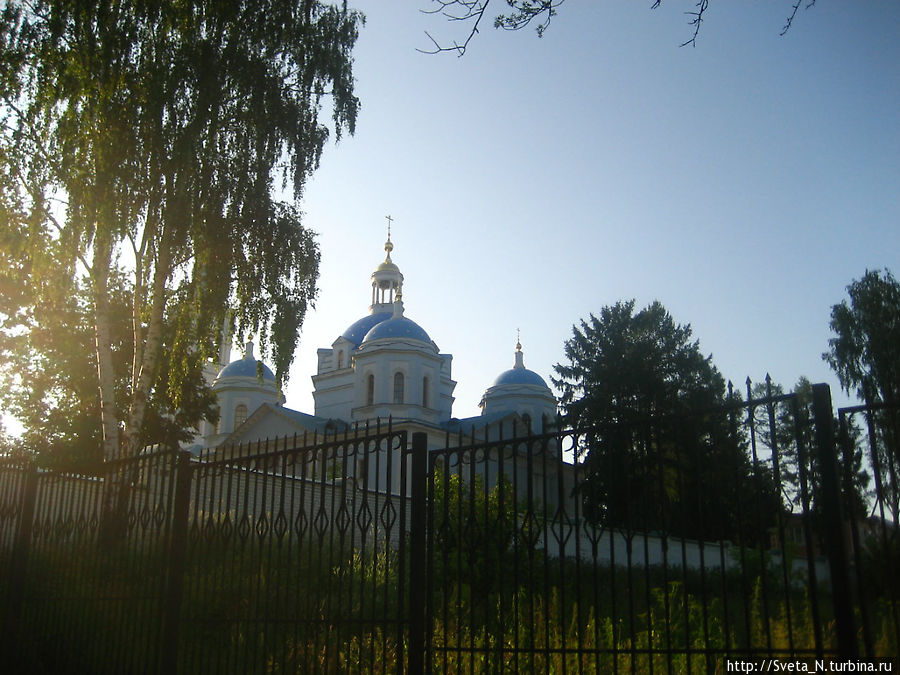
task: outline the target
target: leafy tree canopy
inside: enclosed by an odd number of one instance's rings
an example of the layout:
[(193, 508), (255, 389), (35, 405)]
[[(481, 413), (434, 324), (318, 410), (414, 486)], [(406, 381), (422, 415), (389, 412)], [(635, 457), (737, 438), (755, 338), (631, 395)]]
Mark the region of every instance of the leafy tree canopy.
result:
[[(312, 233), (302, 225), (300, 211), (277, 196), (286, 187), (298, 199), (331, 133), (353, 132), (359, 104), (353, 93), (352, 54), (361, 14), (310, 0), (275, 0), (112, 2), (11, 2), (4, 4), (0, 34), (0, 227), (3, 301), (0, 327), (9, 338), (45, 328), (44, 317), (66, 302), (63, 293), (84, 298), (93, 347), (105, 457), (137, 450), (148, 413), (189, 426), (209, 410), (186, 399), (205, 395), (198, 374), (204, 360), (217, 354), (223, 323), (240, 337), (253, 331), (273, 361), (279, 381), (287, 376), (301, 323), (316, 291), (318, 252)], [(30, 354), (56, 360), (37, 339), (29, 339)], [(84, 326), (75, 321), (56, 328), (79, 335)], [(53, 400), (35, 385), (33, 399)], [(118, 335), (123, 316), (128, 337)], [(18, 356), (4, 351), (4, 361)]]
[(867, 271), (861, 279), (853, 281), (847, 288), (849, 299), (832, 306), (830, 326), (835, 336), (829, 340), (829, 351), (822, 355), (837, 375), (843, 389), (848, 393), (856, 392), (860, 399), (900, 405), (900, 285), (889, 270), (879, 271)]
[(855, 392), (859, 398), (875, 408), (869, 412), (873, 433), (869, 438), (873, 474), (881, 486), (878, 498), (886, 502), (895, 519), (900, 515), (900, 486), (896, 482), (900, 444), (900, 285), (889, 270), (866, 271), (862, 278), (854, 281), (846, 288), (850, 298), (832, 307), (830, 326), (835, 336), (829, 340), (829, 351), (822, 355), (837, 375), (843, 389), (848, 393)]

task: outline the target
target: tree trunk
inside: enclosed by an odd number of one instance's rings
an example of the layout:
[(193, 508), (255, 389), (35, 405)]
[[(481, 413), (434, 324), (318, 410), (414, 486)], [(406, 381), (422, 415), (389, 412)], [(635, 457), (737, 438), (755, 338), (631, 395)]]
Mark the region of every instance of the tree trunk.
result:
[(111, 259), (111, 242), (108, 237), (100, 236), (99, 229), (93, 245), (93, 255), (91, 276), (95, 316), (95, 335), (99, 390), (101, 405), (101, 420), (103, 436), (103, 457), (108, 461), (116, 458), (120, 455), (119, 432), (119, 423), (115, 399), (115, 377), (113, 364), (108, 282)]
[[(125, 440), (130, 455), (140, 451), (140, 433), (150, 392), (153, 385), (160, 355), (162, 340), (162, 331), (164, 319), (166, 283), (168, 278), (171, 256), (164, 231), (160, 244), (154, 271), (150, 312), (150, 319), (148, 324), (146, 342), (143, 347), (139, 373), (132, 373), (132, 381), (137, 383), (132, 391)], [(139, 321), (139, 317), (133, 317), (133, 321)]]
[[(121, 457), (119, 433), (119, 422), (115, 399), (115, 381), (112, 356), (111, 321), (109, 304), (108, 285), (111, 256), (111, 243), (108, 236), (101, 236), (99, 227), (93, 243), (92, 289), (95, 312), (95, 330), (99, 388), (100, 392), (104, 459), (108, 463)], [(114, 545), (124, 539), (127, 527), (127, 507), (129, 496), (128, 481), (120, 463), (108, 464), (104, 484), (104, 497), (100, 528), (100, 540), (105, 546)]]

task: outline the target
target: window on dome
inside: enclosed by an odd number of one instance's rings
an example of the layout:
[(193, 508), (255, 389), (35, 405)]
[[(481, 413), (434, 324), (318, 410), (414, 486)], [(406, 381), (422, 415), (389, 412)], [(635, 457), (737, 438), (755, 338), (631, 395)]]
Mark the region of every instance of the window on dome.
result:
[(374, 404), (375, 378), (373, 374), (369, 374), (367, 382), (367, 390), (366, 405), (370, 406)]
[(423, 378), (422, 391), (422, 405), (425, 409), (429, 407), (429, 390), (430, 382), (427, 376)]
[(234, 416), (234, 429), (236, 429), (242, 425), (246, 421), (247, 417), (247, 406), (243, 404), (239, 404), (235, 407)]
[(393, 402), (396, 404), (402, 404), (404, 401), (404, 378), (403, 373), (397, 372), (394, 377), (394, 389)]

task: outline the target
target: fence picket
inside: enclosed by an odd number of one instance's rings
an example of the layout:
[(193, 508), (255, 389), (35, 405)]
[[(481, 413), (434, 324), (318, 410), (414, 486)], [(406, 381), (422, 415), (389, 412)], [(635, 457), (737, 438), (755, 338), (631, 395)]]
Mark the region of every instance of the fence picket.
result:
[[(843, 511), (853, 442), (841, 416), (841, 458), (837, 457), (830, 392), (825, 384), (813, 386), (813, 440), (796, 396), (779, 394), (722, 409), (732, 442), (745, 437), (752, 492), (737, 498), (735, 512), (718, 512), (703, 491), (689, 493), (684, 471), (703, 472), (707, 446), (681, 452), (672, 434), (682, 420), (644, 420), (630, 432), (639, 457), (613, 477), (630, 504), (617, 512), (588, 498), (597, 474), (584, 448), (611, 430), (555, 428), (538, 435), (528, 427), (458, 436), (430, 449), (427, 434), (379, 424), (349, 432), (222, 449), (198, 460), (183, 452), (152, 452), (99, 468), (93, 475), (43, 472), (9, 462), (0, 467), (0, 586), (5, 641), (22, 639), (35, 671), (56, 667), (114, 672), (144, 667), (167, 675), (179, 672), (516, 672), (714, 672), (723, 658), (857, 658), (883, 655), (899, 641), (897, 583), (889, 580), (886, 597), (873, 599), (861, 591), (869, 541)], [(887, 554), (900, 532), (891, 518), (896, 457), (877, 454), (871, 414), (869, 441), (880, 516), (866, 526)], [(122, 536), (114, 543), (103, 537), (104, 475), (120, 481)], [(784, 406), (795, 427), (777, 440), (777, 406)], [(655, 512), (645, 501), (655, 491), (679, 507)], [(777, 491), (778, 507), (769, 523), (760, 508), (773, 496), (764, 490)], [(695, 521), (680, 514), (679, 498), (692, 505)], [(766, 412), (758, 429), (754, 408)], [(816, 556), (824, 543), (828, 565)], [(842, 458), (844, 491), (837, 470)]]

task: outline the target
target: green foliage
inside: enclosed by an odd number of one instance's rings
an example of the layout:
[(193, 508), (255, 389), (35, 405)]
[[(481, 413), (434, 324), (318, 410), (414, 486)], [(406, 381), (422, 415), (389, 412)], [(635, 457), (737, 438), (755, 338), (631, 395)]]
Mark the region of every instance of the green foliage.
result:
[(891, 404), (900, 403), (900, 351), (897, 347), (900, 342), (900, 285), (889, 270), (879, 271), (867, 271), (861, 279), (854, 281), (846, 288), (851, 302), (844, 301), (832, 307), (830, 327), (837, 336), (829, 339), (829, 351), (822, 356), (837, 374), (843, 388), (849, 393), (855, 390), (860, 399)]
[[(722, 658), (703, 655), (748, 650), (784, 656), (815, 648), (815, 633), (808, 591), (799, 586), (785, 593), (751, 566), (725, 576), (656, 568), (627, 570), (548, 559), (536, 567), (527, 582), (505, 593), (474, 597), (467, 579), (436, 578), (430, 638), (435, 672), (576, 672), (657, 672), (715, 672)], [(210, 516), (197, 513), (198, 531), (190, 538), (181, 617), (180, 665), (184, 671), (251, 672), (394, 672), (408, 645), (398, 600), (397, 553), (369, 550), (336, 555), (326, 553), (317, 537), (292, 540), (259, 539), (253, 530), (247, 539), (205, 532)], [(99, 552), (91, 542), (66, 539), (35, 549), (29, 559), (29, 590), (39, 602), (28, 603), (17, 635), (16, 672), (59, 672), (73, 667), (84, 672), (110, 672), (112, 653), (138, 668), (158, 658), (158, 620), (166, 579), (164, 538), (157, 542)], [(890, 603), (871, 605), (877, 656), (896, 654)], [(825, 649), (833, 652), (837, 644), (828, 595), (818, 594)]]
[(584, 513), (597, 523), (633, 530), (663, 530), (695, 538), (735, 538), (741, 518), (755, 519), (750, 528), (766, 527), (773, 522), (778, 499), (768, 468), (750, 464), (735, 420), (726, 411), (731, 395), (726, 392), (725, 383), (709, 356), (704, 356), (688, 325), (679, 325), (658, 301), (635, 313), (634, 300), (606, 307), (575, 328), (565, 347), (566, 364), (557, 364), (554, 383), (562, 393), (561, 402), (569, 422), (586, 430), (582, 448), (588, 473), (583, 489)]
[(876, 601), (900, 597), (900, 583), (897, 578), (897, 571), (900, 567), (900, 528), (893, 526), (888, 522), (878, 522), (868, 534), (864, 533), (861, 548), (862, 577), (867, 581), (861, 590), (869, 599)]
[[(0, 396), (5, 412), (18, 419), (24, 427), (20, 445), (43, 466), (83, 466), (102, 457), (96, 360), (93, 355), (89, 302), (84, 293), (69, 280), (61, 277), (59, 285), (51, 289), (29, 289), (30, 305), (27, 311), (0, 314), (0, 360), (5, 365), (0, 371)], [(124, 352), (130, 349), (128, 324), (119, 320), (115, 325), (117, 363), (120, 379), (125, 373)], [(116, 301), (122, 311), (117, 314), (126, 317), (122, 294), (116, 294)]]
[(573, 336), (564, 347), (567, 364), (558, 364), (554, 369), (558, 376), (553, 382), (562, 390), (561, 401), (568, 419), (576, 423), (627, 424), (650, 416), (695, 409), (704, 409), (722, 403), (725, 393), (725, 383), (709, 357), (703, 357), (697, 341), (691, 341), (692, 333), (690, 325), (679, 325), (657, 300), (636, 313), (634, 300), (604, 307), (599, 314), (573, 328)]
[(855, 280), (846, 288), (850, 298), (832, 307), (830, 326), (835, 336), (829, 340), (829, 351), (822, 355), (837, 375), (843, 389), (848, 393), (854, 392), (869, 405), (883, 404), (884, 408), (870, 414), (877, 431), (871, 451), (881, 471), (886, 493), (880, 496), (886, 500), (895, 520), (900, 516), (900, 487), (888, 477), (896, 470), (900, 448), (900, 338), (900, 285), (889, 270), (866, 272), (861, 279)]
[[(5, 411), (20, 421), (25, 430), (18, 444), (42, 466), (66, 469), (88, 468), (102, 457), (99, 393), (90, 301), (87, 291), (63, 276), (58, 285), (44, 290), (30, 289), (31, 301), (27, 311), (0, 315), (0, 360), (6, 365), (0, 372), (0, 397)], [(160, 364), (139, 441), (140, 446), (162, 444), (171, 447), (190, 438), (189, 429), (203, 417), (215, 420), (217, 415), (215, 396), (202, 376), (202, 365), (195, 350), (181, 355), (171, 341), (171, 327), (161, 341), (169, 357)], [(117, 277), (110, 298), (112, 306), (113, 363), (120, 388), (126, 383), (133, 345), (124, 279)], [(125, 400), (126, 392), (120, 390), (116, 398)]]
[[(723, 652), (742, 653), (744, 649), (784, 656), (815, 648), (815, 631), (809, 602), (802, 593), (791, 598), (790, 606), (784, 599), (764, 598), (759, 579), (749, 579), (749, 595), (728, 597), (728, 610), (721, 597), (709, 597), (709, 590), (717, 580), (711, 580), (705, 590), (690, 581), (655, 581), (638, 591), (631, 610), (612, 614), (608, 605), (593, 603), (584, 596), (565, 601), (560, 586), (554, 586), (545, 593), (520, 592), (504, 609), (505, 623), (496, 631), (466, 622), (468, 606), (462, 605), (449, 615), (435, 614), (432, 643), (435, 671), (492, 672), (613, 672), (616, 668), (621, 672), (720, 672)], [(832, 624), (826, 627), (823, 648), (832, 652), (837, 646)], [(879, 614), (879, 627), (886, 637), (890, 631), (890, 618), (886, 612)], [(883, 655), (892, 653), (879, 648), (877, 653)], [(704, 649), (716, 654), (704, 655)]]
[(452, 473), (440, 462), (435, 470), (431, 500), (434, 517), (434, 555), (437, 578), (460, 584), (461, 592), (468, 598), (482, 598), (499, 592), (502, 578), (513, 567), (515, 555), (523, 555), (534, 548), (527, 526), (519, 527), (518, 507), (512, 485), (503, 474), (495, 486), (487, 490), (483, 475), (474, 472), (466, 479), (458, 473)]
[[(223, 321), (229, 316), (228, 335), (256, 332), (264, 352), (271, 354), (279, 382), (287, 376), (301, 323), (315, 296), (319, 251), (296, 206), (280, 201), (278, 192), (289, 187), (298, 199), (330, 135), (354, 130), (359, 103), (353, 93), (352, 52), (362, 15), (320, 2), (260, 0), (124, 3), (96, 0), (78, 3), (42, 2), (5, 2), (0, 33), (0, 253), (1, 316), (17, 319), (32, 312), (40, 330), (53, 306), (45, 296), (56, 287), (83, 298), (89, 322), (72, 320), (54, 330), (79, 330), (95, 344), (100, 402), (81, 400), (80, 407), (101, 415), (106, 457), (117, 452), (120, 435), (126, 451), (137, 451), (141, 433), (167, 419), (173, 428), (162, 435), (175, 437), (209, 411), (198, 373), (205, 359), (217, 355)], [(32, 339), (24, 354), (3, 355), (4, 362), (37, 354), (57, 361), (53, 370), (64, 371), (59, 355)], [(148, 400), (156, 414), (144, 419)], [(132, 337), (120, 336), (120, 319)], [(330, 111), (330, 126), (321, 120)]]
[[(794, 397), (781, 401), (770, 400), (785, 395), (784, 388), (767, 377), (766, 382), (753, 384), (749, 391), (750, 399), (762, 402), (753, 406), (751, 413), (758, 453), (765, 456), (774, 473), (774, 456), (779, 457), (778, 476), (784, 501), (793, 511), (803, 506), (800, 466), (801, 459), (800, 444), (802, 444), (809, 505), (813, 512), (818, 513), (820, 506), (820, 472), (814, 432), (811, 419), (812, 385), (807, 378), (801, 377), (791, 392)], [(867, 512), (866, 499), (870, 476), (865, 467), (860, 442), (861, 431), (850, 417), (843, 432), (836, 418), (834, 424), (839, 475), (845, 478), (841, 482), (845, 509), (856, 518), (864, 518)]]

